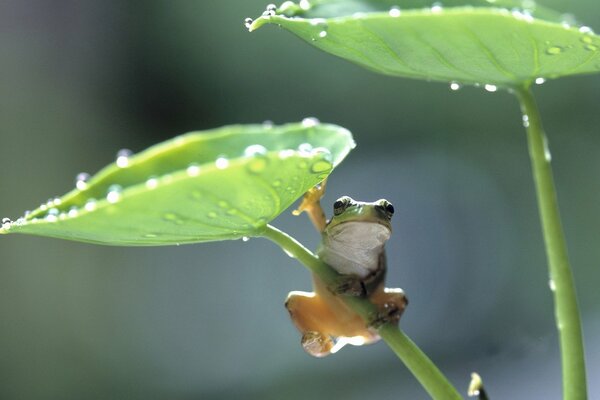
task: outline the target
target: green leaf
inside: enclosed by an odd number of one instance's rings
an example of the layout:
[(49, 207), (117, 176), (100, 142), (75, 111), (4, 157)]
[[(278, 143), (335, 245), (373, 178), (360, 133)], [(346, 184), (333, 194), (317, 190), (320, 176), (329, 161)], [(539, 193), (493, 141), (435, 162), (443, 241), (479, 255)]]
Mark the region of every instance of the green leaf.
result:
[[(303, 1), (298, 4), (287, 2), (274, 12), (266, 11), (261, 17), (248, 25), (249, 30), (254, 30), (266, 24), (277, 24), (318, 48), (377, 72), (389, 75), (420, 79), (501, 86), (520, 86), (538, 80), (578, 74), (600, 72), (600, 38), (587, 27), (573, 27), (561, 21), (558, 13), (530, 4), (532, 2), (476, 0), (466, 1), (454, 0), (431, 4), (421, 0), (397, 1), (391, 0), (323, 0), (313, 2)], [(397, 8), (393, 4), (401, 4), (403, 8)]]
[(322, 181), (343, 159), (354, 146), (350, 132), (338, 126), (319, 123), (316, 119), (307, 118), (301, 123), (280, 126), (266, 125), (229, 126), (205, 132), (195, 132), (180, 136), (152, 147), (136, 155), (121, 154), (116, 162), (107, 166), (90, 179), (78, 181), (75, 189), (58, 199), (53, 200), (14, 222), (4, 219), (0, 233), (24, 233), (103, 244), (120, 245), (162, 245), (231, 239), (259, 235), (267, 224), (288, 207), (307, 190)]

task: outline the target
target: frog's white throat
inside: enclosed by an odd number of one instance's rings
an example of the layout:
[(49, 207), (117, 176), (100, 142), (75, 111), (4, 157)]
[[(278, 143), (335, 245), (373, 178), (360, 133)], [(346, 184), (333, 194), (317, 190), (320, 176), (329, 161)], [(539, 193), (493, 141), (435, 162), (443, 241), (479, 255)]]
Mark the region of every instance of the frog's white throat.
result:
[(390, 228), (380, 223), (363, 221), (349, 221), (329, 228), (324, 236), (317, 252), (320, 258), (341, 274), (352, 274), (364, 277), (377, 270), (385, 243), (391, 236)]

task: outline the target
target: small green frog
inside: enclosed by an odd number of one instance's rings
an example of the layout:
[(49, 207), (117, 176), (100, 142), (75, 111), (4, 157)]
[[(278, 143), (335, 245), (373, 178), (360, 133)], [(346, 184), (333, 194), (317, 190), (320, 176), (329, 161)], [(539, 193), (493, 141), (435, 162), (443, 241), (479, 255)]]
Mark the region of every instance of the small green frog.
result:
[[(361, 345), (376, 342), (379, 338), (376, 327), (387, 322), (397, 322), (408, 303), (403, 290), (384, 288), (386, 261), (384, 246), (391, 235), (391, 220), (394, 210), (392, 203), (382, 199), (371, 203), (356, 201), (347, 196), (340, 197), (333, 205), (333, 217), (327, 222), (319, 201), (324, 194), (325, 182), (306, 193), (300, 207), (294, 211), (295, 216), (306, 211), (318, 231), (322, 232), (322, 240), (316, 253), (319, 257), (347, 279), (343, 279), (337, 287), (328, 287), (318, 277), (313, 276), (314, 292), (304, 292), (294, 291), (289, 294), (285, 304), (295, 325), (302, 334), (301, 342), (305, 351), (316, 357), (323, 357), (336, 352), (346, 344)], [(366, 297), (379, 308), (379, 314), (367, 324), (339, 298), (344, 295)]]

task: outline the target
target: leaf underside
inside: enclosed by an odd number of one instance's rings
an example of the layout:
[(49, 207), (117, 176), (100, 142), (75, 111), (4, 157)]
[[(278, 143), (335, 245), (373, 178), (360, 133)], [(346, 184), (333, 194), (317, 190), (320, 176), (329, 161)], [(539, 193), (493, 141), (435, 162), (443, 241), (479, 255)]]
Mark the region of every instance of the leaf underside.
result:
[[(489, 84), (508, 87), (526, 85), (540, 78), (546, 79), (579, 74), (600, 72), (600, 38), (587, 27), (573, 27), (560, 21), (558, 14), (544, 9), (501, 8), (500, 2), (475, 1), (467, 2), (455, 0), (439, 3), (445, 5), (423, 8), (426, 2), (416, 0), (405, 2), (382, 0), (343, 1), (337, 0), (324, 0), (307, 9), (289, 7), (285, 10), (279, 9), (277, 15), (264, 15), (252, 23), (248, 29), (254, 30), (265, 24), (277, 24), (320, 49), (379, 73), (410, 78), (470, 84)], [(510, 6), (519, 2), (505, 2), (501, 5)], [(402, 8), (391, 8), (399, 2)]]
[(3, 224), (0, 233), (25, 233), (109, 245), (163, 245), (233, 239), (260, 234), (265, 225), (287, 208), (307, 190), (322, 181), (347, 154), (354, 145), (350, 132), (343, 128), (307, 119), (302, 123), (279, 126), (265, 125), (230, 126), (205, 132), (195, 132), (180, 136), (152, 147), (138, 154), (104, 168), (83, 185), (83, 190), (75, 189), (59, 199), (53, 200), (14, 222)]

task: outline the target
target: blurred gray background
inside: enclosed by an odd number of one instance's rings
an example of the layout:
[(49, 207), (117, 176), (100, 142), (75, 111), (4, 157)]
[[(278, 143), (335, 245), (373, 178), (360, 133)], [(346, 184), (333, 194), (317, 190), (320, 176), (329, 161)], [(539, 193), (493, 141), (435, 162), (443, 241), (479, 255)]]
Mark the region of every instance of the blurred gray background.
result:
[[(326, 200), (327, 206), (344, 193), (363, 200), (388, 199), (395, 204), (394, 235), (388, 247), (389, 287), (402, 286), (412, 300), (401, 325), (464, 393), (472, 370), (482, 374), (493, 399), (560, 399), (560, 367), (547, 272), (523, 128), (516, 100), (506, 92), (488, 93), (474, 87), (451, 92), (447, 85), (379, 76), (314, 49), (286, 32), (270, 25), (250, 35), (243, 26), (243, 18), (262, 13), (267, 0), (40, 1), (5, 0), (0, 3), (0, 215), (15, 218), (46, 199), (70, 190), (79, 171), (94, 172), (111, 161), (119, 148), (138, 150), (181, 133), (235, 123), (288, 122), (311, 116), (349, 128), (360, 145), (332, 176)], [(96, 246), (44, 238), (13, 235), (0, 237), (0, 399), (427, 399), (425, 392), (383, 343), (345, 350), (321, 361), (307, 356), (282, 304), (289, 290), (309, 290), (311, 280), (305, 269), (268, 241), (255, 240), (160, 248), (124, 248)], [(582, 309), (589, 367), (591, 399), (600, 399), (600, 309), (600, 238), (597, 231), (600, 224), (600, 74), (552, 81), (535, 88), (551, 144), (559, 198)], [(558, 0), (546, 0), (544, 5), (580, 16), (582, 22), (600, 31), (600, 2), (580, 0), (567, 5)], [(285, 213), (274, 223), (313, 248), (319, 239), (307, 220)]]

